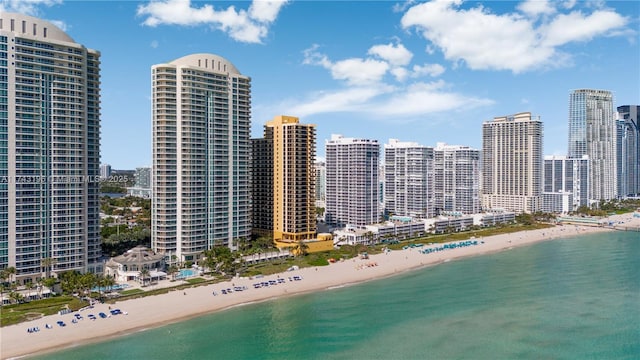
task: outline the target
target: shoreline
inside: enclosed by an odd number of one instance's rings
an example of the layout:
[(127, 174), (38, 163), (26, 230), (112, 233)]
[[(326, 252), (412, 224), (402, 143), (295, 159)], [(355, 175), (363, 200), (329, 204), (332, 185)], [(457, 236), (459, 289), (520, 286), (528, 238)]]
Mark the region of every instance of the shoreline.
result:
[[(574, 225), (564, 225), (542, 229), (503, 234), (474, 239), (478, 241), (478, 245), (463, 247), (425, 254), (419, 251), (425, 248), (442, 246), (443, 244), (427, 245), (421, 248), (412, 248), (373, 255), (366, 259), (351, 259), (320, 267), (309, 267), (294, 271), (270, 275), (259, 278), (238, 278), (225, 282), (180, 290), (172, 290), (164, 294), (122, 301), (114, 304), (96, 304), (94, 308), (63, 315), (52, 315), (26, 322), (1, 328), (0, 359), (11, 359), (38, 355), (103, 341), (191, 319), (200, 316), (233, 308), (272, 300), (280, 298), (340, 288), (398, 275), (466, 257), (485, 255), (545, 241), (569, 238), (595, 233), (616, 231), (609, 228)], [(87, 314), (97, 315), (101, 312), (108, 314), (111, 308), (118, 308), (127, 313), (94, 320), (88, 319)], [(254, 289), (253, 283), (284, 279), (284, 283)], [(219, 290), (245, 285), (247, 290), (224, 294)], [(632, 218), (627, 214), (618, 216), (628, 222), (640, 224), (640, 218)], [(85, 318), (75, 323), (70, 322), (78, 312)], [(39, 326), (40, 331), (28, 334), (27, 329)], [(60, 319), (68, 325), (61, 327), (55, 323)], [(46, 329), (45, 324), (53, 325), (53, 329)], [(293, 276), (300, 276), (302, 280), (293, 280)]]

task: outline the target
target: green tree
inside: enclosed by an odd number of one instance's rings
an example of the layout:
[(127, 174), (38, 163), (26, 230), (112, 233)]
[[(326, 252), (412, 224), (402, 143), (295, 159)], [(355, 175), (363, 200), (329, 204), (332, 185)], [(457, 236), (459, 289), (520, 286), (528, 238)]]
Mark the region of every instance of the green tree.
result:
[(142, 285), (145, 286), (145, 281), (146, 279), (150, 274), (149, 270), (145, 268), (140, 271), (140, 276), (142, 280)]
[(292, 251), (296, 256), (300, 256), (303, 257), (307, 255), (309, 246), (301, 238), (292, 249)]

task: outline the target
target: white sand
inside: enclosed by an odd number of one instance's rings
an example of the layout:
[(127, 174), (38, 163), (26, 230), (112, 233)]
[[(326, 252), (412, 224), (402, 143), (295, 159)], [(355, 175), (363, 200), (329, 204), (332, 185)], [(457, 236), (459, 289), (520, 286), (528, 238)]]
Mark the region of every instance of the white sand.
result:
[[(555, 239), (589, 233), (612, 230), (596, 227), (566, 225), (545, 229), (478, 238), (479, 245), (459, 248), (428, 254), (421, 254), (417, 248), (373, 255), (367, 260), (353, 259), (316, 268), (312, 267), (256, 279), (242, 278), (224, 283), (172, 291), (167, 294), (147, 297), (109, 304), (98, 304), (92, 309), (80, 312), (84, 319), (75, 324), (71, 322), (74, 314), (54, 315), (27, 322), (1, 328), (0, 354), (2, 359), (12, 358), (40, 352), (86, 344), (91, 341), (100, 341), (112, 336), (119, 336), (168, 323), (175, 322), (220, 310), (241, 304), (314, 291), (386, 277), (413, 269), (474, 255), (490, 253), (545, 240)], [(104, 319), (98, 317), (93, 321), (87, 318), (88, 314), (109, 313), (109, 306), (126, 311), (128, 315), (117, 315)], [(253, 283), (271, 280), (276, 280), (278, 276), (287, 279), (286, 283), (257, 289), (253, 287)], [(248, 290), (225, 295), (220, 293), (220, 289), (233, 287), (232, 282), (237, 286), (246, 286)], [(624, 220), (626, 225), (640, 226), (640, 219), (625, 214), (614, 221)], [(288, 281), (294, 274), (303, 277), (301, 281)], [(28, 333), (27, 328), (40, 327), (40, 332)], [(58, 320), (66, 321), (66, 328), (55, 325)], [(54, 329), (46, 329), (45, 324), (52, 324)], [(219, 295), (211, 295), (214, 289)]]

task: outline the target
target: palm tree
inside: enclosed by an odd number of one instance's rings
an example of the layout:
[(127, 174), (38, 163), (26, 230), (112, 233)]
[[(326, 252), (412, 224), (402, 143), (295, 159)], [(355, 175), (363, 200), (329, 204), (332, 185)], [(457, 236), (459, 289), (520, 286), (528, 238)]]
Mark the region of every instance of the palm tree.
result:
[(47, 278), (51, 277), (51, 274), (53, 266), (57, 263), (56, 259), (49, 257), (48, 257), (41, 260), (41, 266), (45, 268), (45, 277)]
[(140, 276), (142, 279), (142, 284), (144, 287), (145, 283), (146, 277), (150, 275), (150, 273), (148, 269), (145, 268), (140, 271)]
[(8, 276), (10, 283), (12, 283), (15, 281), (14, 278), (15, 274), (16, 276), (17, 271), (15, 267), (9, 267), (5, 269), (5, 270)]
[(13, 303), (17, 304), (18, 303), (23, 299), (23, 297), (20, 293), (13, 291), (15, 292), (11, 292), (9, 296)]
[(302, 240), (299, 240), (295, 246), (293, 248), (293, 253), (299, 256), (303, 256), (307, 255), (309, 246)]
[(176, 265), (172, 265), (167, 269), (167, 273), (172, 276), (172, 280), (175, 280), (175, 274), (178, 273), (178, 267)]

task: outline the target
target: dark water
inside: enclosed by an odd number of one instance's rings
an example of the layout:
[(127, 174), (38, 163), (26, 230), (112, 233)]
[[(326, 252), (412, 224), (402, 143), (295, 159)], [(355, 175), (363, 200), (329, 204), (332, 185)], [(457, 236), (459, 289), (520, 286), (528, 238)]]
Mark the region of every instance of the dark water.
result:
[(40, 356), (37, 359), (418, 359), (640, 359), (640, 233), (613, 232), (541, 243), (500, 253), (455, 261), (395, 277), (343, 288), (245, 306), (111, 340)]

